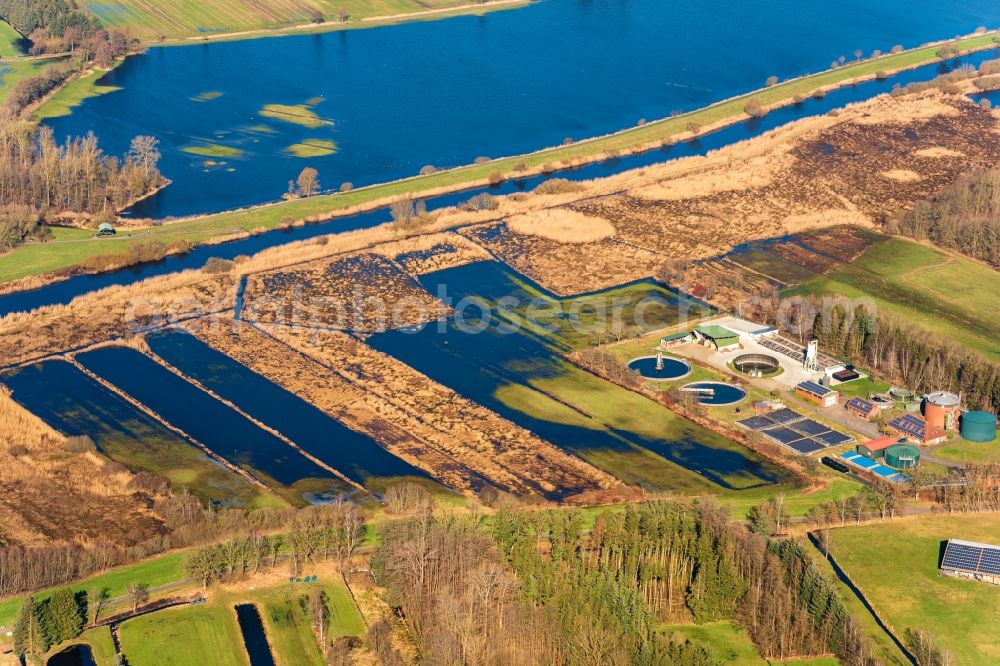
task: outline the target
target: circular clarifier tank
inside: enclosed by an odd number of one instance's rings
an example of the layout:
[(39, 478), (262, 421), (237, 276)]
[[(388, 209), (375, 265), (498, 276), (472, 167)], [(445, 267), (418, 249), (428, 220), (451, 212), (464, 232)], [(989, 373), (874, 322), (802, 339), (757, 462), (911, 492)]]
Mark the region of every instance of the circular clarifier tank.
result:
[(735, 385), (721, 382), (698, 382), (684, 385), (683, 390), (695, 393), (700, 404), (708, 406), (720, 406), (734, 404), (744, 400), (747, 394), (745, 390)]
[(629, 370), (637, 373), (645, 379), (658, 380), (669, 380), (682, 378), (691, 372), (690, 366), (684, 361), (675, 358), (663, 357), (659, 364), (656, 356), (636, 358), (628, 363)]
[(733, 365), (736, 370), (742, 373), (753, 376), (764, 376), (772, 374), (778, 371), (780, 367), (778, 359), (772, 356), (764, 354), (744, 354), (736, 357), (733, 361)]

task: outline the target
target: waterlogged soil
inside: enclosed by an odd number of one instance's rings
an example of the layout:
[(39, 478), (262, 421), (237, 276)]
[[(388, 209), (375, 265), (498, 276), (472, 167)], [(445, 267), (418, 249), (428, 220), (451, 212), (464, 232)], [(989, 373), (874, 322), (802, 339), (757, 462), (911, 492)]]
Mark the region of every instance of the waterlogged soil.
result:
[(563, 499), (578, 493), (596, 491), (618, 485), (615, 480), (504, 419), (422, 375), (400, 361), (371, 348), (356, 339), (334, 331), (269, 326), (266, 331), (241, 322), (217, 320), (192, 328), (199, 338), (287, 390), (293, 392), (352, 429), (366, 434), (386, 449), (425, 471), (448, 487), (464, 492), (476, 492), (488, 486), (520, 495), (537, 495), (552, 499)]
[[(513, 326), (509, 317), (487, 321), (481, 306), (458, 312), (445, 326), (427, 326), (418, 331), (391, 331), (373, 336), (368, 342), (377, 349), (397, 357), (424, 374), (624, 480), (652, 490), (735, 490), (756, 488), (782, 482), (781, 471), (733, 443), (690, 422), (640, 396), (582, 371), (564, 360), (557, 349), (568, 346), (557, 330), (544, 332), (537, 327)], [(494, 262), (483, 262), (424, 276), (421, 281), (431, 292), (444, 285), (455, 298), (476, 298), (490, 307), (506, 296), (509, 304), (530, 302), (536, 297), (519, 286), (518, 279), (506, 268)]]
[(182, 372), (268, 426), (276, 430), (316, 457), (360, 484), (364, 484), (372, 477), (427, 476), (423, 472), (385, 450), (369, 437), (351, 430), (301, 398), (284, 389), (187, 333), (174, 329), (147, 337), (147, 342), (152, 352)]
[[(69, 363), (62, 361), (49, 361), (3, 374), (2, 381), (12, 389), (15, 399), (54, 428), (69, 436), (86, 435), (93, 439), (100, 451), (133, 470), (143, 470), (164, 476), (171, 481), (175, 489), (185, 487), (202, 499), (230, 505), (250, 504), (260, 492), (241, 477), (213, 461), (203, 452), (92, 379)], [(105, 534), (114, 533), (113, 525), (107, 525)]]
[(80, 354), (77, 358), (85, 367), (114, 385), (228, 461), (243, 468), (262, 481), (280, 489), (304, 480), (316, 480), (325, 487), (319, 488), (310, 484), (310, 490), (342, 491), (344, 483), (274, 435), (262, 429), (237, 412), (137, 351), (127, 348), (111, 347)]
[(312, 262), (301, 266), (249, 276), (244, 298), (243, 319), (260, 323), (316, 327), (363, 332), (371, 332), (419, 324), (447, 315), (449, 310), (424, 290), (419, 283), (387, 258), (376, 254), (364, 253), (351, 256)]

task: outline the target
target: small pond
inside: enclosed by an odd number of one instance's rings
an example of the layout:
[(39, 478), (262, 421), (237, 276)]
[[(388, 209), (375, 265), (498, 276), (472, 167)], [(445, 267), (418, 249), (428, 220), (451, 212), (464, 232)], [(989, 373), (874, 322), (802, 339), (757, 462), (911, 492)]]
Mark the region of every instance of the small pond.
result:
[(721, 382), (698, 382), (685, 385), (683, 389), (694, 390), (698, 391), (698, 402), (703, 405), (710, 406), (720, 406), (734, 404), (741, 401), (746, 398), (747, 394), (745, 390), (734, 385)]
[(258, 609), (255, 605), (247, 604), (242, 604), (235, 607), (236, 612), (244, 643), (248, 653), (251, 666), (276, 666), (264, 629)]
[(685, 362), (676, 358), (663, 357), (659, 364), (655, 356), (633, 359), (628, 365), (629, 369), (637, 373), (643, 378), (657, 380), (669, 380), (682, 378), (691, 372), (690, 366)]
[(65, 649), (49, 658), (47, 662), (47, 666), (96, 666), (91, 647), (86, 644), (78, 644)]

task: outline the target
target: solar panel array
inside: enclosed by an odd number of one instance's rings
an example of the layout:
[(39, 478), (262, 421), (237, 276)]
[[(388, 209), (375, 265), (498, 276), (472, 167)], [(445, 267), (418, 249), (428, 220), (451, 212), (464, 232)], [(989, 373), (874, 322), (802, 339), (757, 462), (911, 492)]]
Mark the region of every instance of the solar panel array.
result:
[[(792, 359), (800, 363), (804, 361), (805, 355), (805, 348), (801, 345), (779, 335), (759, 336), (756, 341), (767, 349), (779, 353)], [(823, 353), (818, 353), (816, 359), (819, 365), (824, 368), (840, 364), (837, 360)]]
[(785, 408), (749, 418), (736, 422), (742, 427), (760, 433), (774, 441), (804, 455), (814, 453), (830, 446), (834, 446), (852, 441), (852, 437), (836, 431), (791, 409)]
[(801, 389), (820, 397), (825, 396), (834, 391), (830, 389), (812, 381), (807, 380), (797, 385), (797, 388)]
[(905, 414), (890, 420), (887, 425), (919, 441), (923, 441), (925, 437), (926, 427), (926, 422), (921, 418), (912, 414)]
[(860, 397), (853, 397), (845, 404), (845, 408), (852, 409), (865, 417), (870, 416), (875, 407), (874, 404)]
[(949, 540), (941, 564), (941, 568), (961, 570), (973, 573), (992, 575), (1000, 575), (1000, 546), (953, 540)]

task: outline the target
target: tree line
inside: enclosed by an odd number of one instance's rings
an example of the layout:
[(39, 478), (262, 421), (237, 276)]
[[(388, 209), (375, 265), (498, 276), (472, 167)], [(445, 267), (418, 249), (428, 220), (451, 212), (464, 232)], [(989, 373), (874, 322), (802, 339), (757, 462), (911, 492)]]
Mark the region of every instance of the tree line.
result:
[(291, 522), (289, 532), (269, 535), (255, 531), (240, 537), (198, 549), (188, 555), (184, 565), (186, 574), (201, 583), (204, 588), (214, 581), (233, 581), (258, 573), (262, 567), (275, 566), (280, 553), (286, 555), (292, 566), (292, 575), (298, 577), (306, 563), (335, 558), (341, 567), (353, 554), (362, 539), (364, 522), (360, 513), (351, 505), (329, 505), (306, 508), (298, 512)]
[(939, 246), (951, 249), (1000, 269), (1000, 169), (989, 169), (979, 172), (965, 175), (937, 194), (914, 205), (911, 210), (889, 222), (887, 226), (889, 233), (907, 236), (919, 240), (928, 240)]

